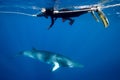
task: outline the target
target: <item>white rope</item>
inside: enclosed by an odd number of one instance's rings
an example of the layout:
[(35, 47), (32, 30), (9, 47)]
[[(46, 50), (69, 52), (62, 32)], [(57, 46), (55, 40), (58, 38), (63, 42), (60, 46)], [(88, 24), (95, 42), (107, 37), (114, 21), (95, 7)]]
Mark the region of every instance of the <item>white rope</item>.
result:
[(0, 11), (0, 13), (13, 14), (18, 14), (28, 16), (36, 17), (36, 15), (35, 14), (31, 14), (19, 12), (6, 11)]

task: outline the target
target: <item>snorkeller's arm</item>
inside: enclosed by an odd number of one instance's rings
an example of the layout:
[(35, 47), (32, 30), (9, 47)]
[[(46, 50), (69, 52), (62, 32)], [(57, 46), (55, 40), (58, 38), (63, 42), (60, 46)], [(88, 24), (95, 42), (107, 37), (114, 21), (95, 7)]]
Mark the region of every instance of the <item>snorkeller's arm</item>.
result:
[(56, 19), (53, 19), (55, 18), (51, 16), (51, 23), (49, 27), (47, 28), (49, 29), (53, 26)]
[(41, 17), (45, 15), (43, 13), (39, 13), (38, 12), (37, 17)]
[(42, 17), (45, 16), (43, 17), (48, 18), (48, 16), (43, 13), (39, 13), (38, 12), (37, 17)]

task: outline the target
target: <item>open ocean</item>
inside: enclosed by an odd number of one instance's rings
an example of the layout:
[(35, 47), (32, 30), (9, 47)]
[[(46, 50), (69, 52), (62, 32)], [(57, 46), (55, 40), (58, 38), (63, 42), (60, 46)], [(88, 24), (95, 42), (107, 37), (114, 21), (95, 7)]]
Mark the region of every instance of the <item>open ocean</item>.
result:
[[(47, 7), (52, 7), (54, 6), (58, 8), (69, 8), (75, 6), (89, 5), (96, 4), (102, 2), (99, 0), (59, 0), (55, 3), (54, 0), (0, 0), (0, 80), (120, 80), (120, 6), (112, 7), (103, 9), (103, 11), (107, 17), (109, 21), (109, 25), (108, 28), (104, 28), (103, 24), (100, 22), (96, 22), (90, 13), (85, 14), (78, 17), (74, 18), (75, 21), (73, 25), (71, 26), (68, 21), (67, 21), (63, 23), (61, 19), (57, 19), (55, 23), (49, 31), (48, 28), (51, 22), (50, 18), (47, 19), (43, 17), (35, 17), (31, 15), (34, 14), (38, 13), (40, 8)], [(45, 50), (54, 52), (59, 53), (72, 59), (77, 62), (84, 65), (84, 68), (61, 68), (55, 71), (56, 72), (51, 72), (52, 66), (41, 62), (40, 61), (23, 56), (16, 56), (20, 51), (29, 50), (31, 50), (33, 47), (40, 50)], [(109, 0), (108, 2), (103, 5), (109, 5), (120, 4), (120, 0)], [(11, 12), (18, 12), (16, 13), (9, 13)]]

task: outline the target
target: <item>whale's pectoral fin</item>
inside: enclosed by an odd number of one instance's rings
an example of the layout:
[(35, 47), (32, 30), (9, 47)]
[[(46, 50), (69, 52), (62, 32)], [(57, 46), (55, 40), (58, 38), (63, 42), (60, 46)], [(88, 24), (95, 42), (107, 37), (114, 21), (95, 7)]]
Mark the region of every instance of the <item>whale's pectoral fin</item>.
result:
[(52, 72), (53, 71), (57, 70), (60, 66), (58, 62), (54, 62), (54, 67), (52, 68)]

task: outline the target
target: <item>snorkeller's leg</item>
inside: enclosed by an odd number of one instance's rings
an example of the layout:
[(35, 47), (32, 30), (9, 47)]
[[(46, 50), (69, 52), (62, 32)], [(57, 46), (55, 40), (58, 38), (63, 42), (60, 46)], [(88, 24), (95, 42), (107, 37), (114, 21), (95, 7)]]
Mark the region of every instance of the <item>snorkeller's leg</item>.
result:
[(69, 23), (71, 26), (74, 22), (74, 20), (70, 18), (63, 18), (62, 16), (62, 21), (65, 22), (67, 20), (71, 21)]
[(71, 26), (74, 22), (74, 19), (68, 18), (66, 18), (70, 21), (69, 23)]
[(64, 18), (62, 18), (62, 22), (65, 22), (67, 20)]

